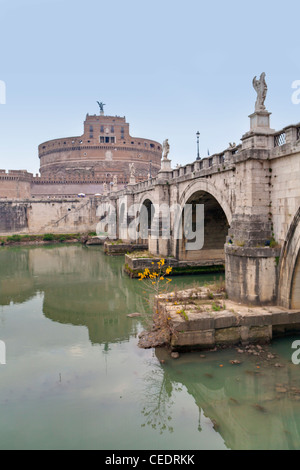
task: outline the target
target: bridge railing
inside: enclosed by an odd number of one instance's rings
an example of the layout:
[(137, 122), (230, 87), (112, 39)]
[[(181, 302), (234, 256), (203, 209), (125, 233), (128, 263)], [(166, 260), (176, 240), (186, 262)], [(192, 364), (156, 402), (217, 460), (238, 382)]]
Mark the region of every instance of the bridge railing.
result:
[(274, 147), (279, 147), (286, 144), (286, 132), (281, 132), (278, 134), (274, 135)]
[(280, 131), (275, 133), (274, 136), (274, 147), (281, 147), (286, 144), (293, 144), (300, 140), (300, 122), (299, 124), (288, 126), (283, 129)]

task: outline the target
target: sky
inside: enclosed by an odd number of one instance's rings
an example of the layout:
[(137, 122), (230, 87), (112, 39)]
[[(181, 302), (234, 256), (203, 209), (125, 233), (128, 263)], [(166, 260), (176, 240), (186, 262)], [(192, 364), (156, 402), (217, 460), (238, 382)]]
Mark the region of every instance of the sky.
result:
[(254, 110), (256, 94), (252, 86), (252, 78), (265, 72), (268, 89), (265, 105), (271, 113), (271, 127), (278, 130), (288, 125), (300, 122), (300, 104), (292, 103), (292, 83), (300, 80), (299, 35), (300, 0), (272, 1), (266, 0), (246, 2), (237, 1), (167, 0), (138, 1), (134, 0), (0, 0), (0, 83), (6, 84), (6, 103), (0, 105), (0, 169), (25, 169), (34, 173), (39, 172), (38, 145), (50, 139), (82, 135), (85, 115), (99, 113), (97, 101), (105, 102), (105, 114), (126, 116), (132, 137), (149, 138), (162, 143), (168, 137), (173, 168), (194, 161), (197, 155), (196, 132), (200, 131), (200, 153), (202, 158), (225, 150), (231, 142), (239, 143), (243, 134), (249, 130), (249, 116)]

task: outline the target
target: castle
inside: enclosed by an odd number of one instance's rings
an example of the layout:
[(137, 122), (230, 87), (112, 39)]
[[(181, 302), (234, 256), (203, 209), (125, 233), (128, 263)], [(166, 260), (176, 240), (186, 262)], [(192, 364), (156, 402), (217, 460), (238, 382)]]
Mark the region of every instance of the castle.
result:
[(108, 188), (121, 189), (129, 183), (131, 174), (130, 165), (134, 164), (135, 180), (139, 182), (156, 176), (161, 166), (162, 148), (161, 144), (153, 140), (132, 137), (129, 132), (129, 125), (124, 117), (114, 116), (106, 116), (102, 109), (99, 115), (87, 115), (84, 124), (84, 133), (80, 136), (56, 139), (45, 142), (39, 145), (38, 149), (40, 162), (40, 175), (34, 175), (24, 170), (0, 170), (0, 198), (15, 199), (50, 197), (74, 197), (81, 193), (91, 196), (103, 193)]

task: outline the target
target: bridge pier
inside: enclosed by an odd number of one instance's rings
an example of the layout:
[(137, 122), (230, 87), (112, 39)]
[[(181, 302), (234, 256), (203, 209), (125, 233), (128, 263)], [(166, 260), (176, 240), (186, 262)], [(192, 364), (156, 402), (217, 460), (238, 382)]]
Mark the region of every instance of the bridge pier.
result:
[(240, 247), (227, 244), (225, 247), (225, 267), (226, 291), (229, 299), (246, 304), (253, 305), (272, 305), (276, 304), (277, 292), (278, 271), (277, 266), (280, 253), (280, 249), (276, 248), (262, 247), (258, 248), (252, 247)]
[(239, 302), (254, 305), (262, 305), (275, 304), (277, 300), (278, 270), (278, 262), (280, 254), (280, 249), (274, 247), (276, 243), (274, 238), (272, 212), (272, 169), (270, 165), (270, 152), (274, 145), (274, 130), (270, 129), (269, 114), (266, 110), (250, 115), (250, 131), (242, 137), (242, 151), (244, 155), (244, 161), (239, 167), (237, 175), (243, 182), (239, 201), (236, 206), (225, 247), (225, 258), (226, 290), (229, 298)]

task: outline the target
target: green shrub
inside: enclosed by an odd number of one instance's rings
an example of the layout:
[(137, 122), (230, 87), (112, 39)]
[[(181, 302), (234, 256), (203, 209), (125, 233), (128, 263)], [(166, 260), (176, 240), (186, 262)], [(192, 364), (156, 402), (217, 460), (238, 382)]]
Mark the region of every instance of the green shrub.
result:
[(8, 237), (7, 236), (7, 241), (10, 241), (17, 242), (21, 241), (21, 237), (22, 239), (21, 235), (13, 235)]
[(43, 241), (53, 241), (55, 237), (54, 236), (53, 234), (45, 234), (43, 237)]

